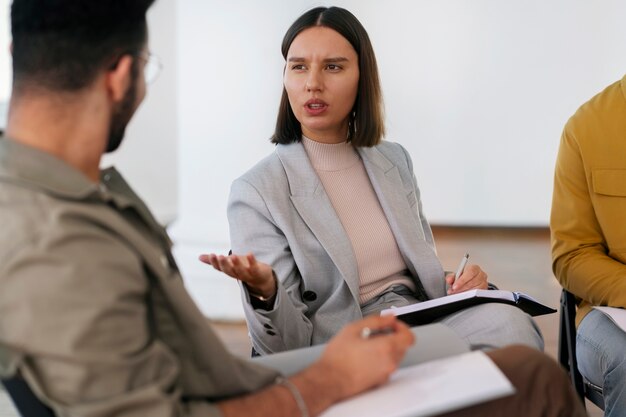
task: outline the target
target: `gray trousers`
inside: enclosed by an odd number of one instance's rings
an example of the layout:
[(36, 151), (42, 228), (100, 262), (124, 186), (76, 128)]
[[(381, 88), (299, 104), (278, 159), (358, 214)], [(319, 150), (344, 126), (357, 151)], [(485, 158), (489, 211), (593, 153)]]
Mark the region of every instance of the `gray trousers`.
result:
[[(544, 347), (543, 337), (537, 325), (529, 315), (516, 307), (498, 303), (488, 303), (465, 309), (444, 317), (436, 321), (449, 327), (470, 345), (471, 350), (490, 350), (516, 344), (525, 345), (543, 351)], [(404, 286), (392, 286), (389, 290), (360, 307), (363, 315), (379, 314), (382, 310), (393, 306), (398, 307), (418, 302), (411, 290)]]

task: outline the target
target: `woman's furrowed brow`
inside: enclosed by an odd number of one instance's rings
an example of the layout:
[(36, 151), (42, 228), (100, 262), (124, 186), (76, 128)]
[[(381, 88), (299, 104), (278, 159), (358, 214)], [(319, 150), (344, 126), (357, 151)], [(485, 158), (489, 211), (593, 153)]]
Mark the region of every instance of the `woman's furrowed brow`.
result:
[(332, 63), (336, 63), (349, 61), (348, 58), (344, 57), (332, 57), (324, 60), (324, 62)]
[[(332, 63), (336, 63), (349, 61), (349, 59), (345, 57), (330, 57), (332, 58), (327, 58), (323, 60), (323, 62)], [(287, 61), (290, 62), (305, 62), (306, 60), (305, 58), (301, 57), (289, 57)]]

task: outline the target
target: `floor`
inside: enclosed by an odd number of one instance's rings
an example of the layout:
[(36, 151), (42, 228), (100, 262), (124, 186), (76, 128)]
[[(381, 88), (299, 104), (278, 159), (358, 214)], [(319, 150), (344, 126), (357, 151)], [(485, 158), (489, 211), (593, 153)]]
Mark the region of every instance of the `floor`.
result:
[[(550, 264), (549, 234), (547, 229), (487, 228), (461, 228), (437, 227), (433, 229), (439, 256), (445, 269), (454, 270), (465, 253), (470, 252), (470, 262), (479, 264), (489, 275), (489, 280), (503, 289), (515, 290), (525, 292), (554, 308), (558, 308), (560, 288), (552, 274)], [(250, 348), (245, 323), (214, 323), (216, 330), (232, 352), (245, 357), (249, 356)], [(558, 314), (536, 318), (545, 338), (547, 353), (556, 358), (558, 337)], [(4, 394), (0, 390), (0, 417), (11, 417), (15, 416)], [(590, 417), (599, 417), (604, 414), (592, 404), (587, 404)]]

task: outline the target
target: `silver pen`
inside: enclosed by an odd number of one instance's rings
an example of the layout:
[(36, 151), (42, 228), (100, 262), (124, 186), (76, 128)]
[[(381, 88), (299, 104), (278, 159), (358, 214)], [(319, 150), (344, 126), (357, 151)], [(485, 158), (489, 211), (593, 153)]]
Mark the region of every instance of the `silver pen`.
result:
[(466, 267), (469, 257), (469, 253), (466, 253), (462, 259), (457, 270), (455, 274), (455, 282), (463, 272), (465, 267)]
[(368, 339), (375, 336), (382, 335), (391, 334), (395, 332), (394, 328), (390, 327), (385, 327), (378, 329), (373, 329), (369, 327), (364, 327), (361, 331), (360, 335), (362, 339)]

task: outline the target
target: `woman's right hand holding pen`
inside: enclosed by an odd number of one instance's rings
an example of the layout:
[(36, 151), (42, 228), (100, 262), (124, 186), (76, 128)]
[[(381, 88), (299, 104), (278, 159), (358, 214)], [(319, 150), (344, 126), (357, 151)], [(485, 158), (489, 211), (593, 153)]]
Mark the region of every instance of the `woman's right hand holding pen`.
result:
[(445, 278), (448, 296), (449, 295), (455, 294), (474, 289), (488, 289), (488, 275), (476, 264), (466, 265), (470, 254), (466, 254), (463, 258), (455, 274), (448, 274)]

